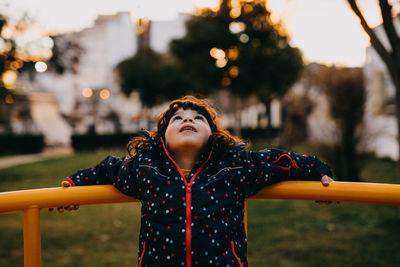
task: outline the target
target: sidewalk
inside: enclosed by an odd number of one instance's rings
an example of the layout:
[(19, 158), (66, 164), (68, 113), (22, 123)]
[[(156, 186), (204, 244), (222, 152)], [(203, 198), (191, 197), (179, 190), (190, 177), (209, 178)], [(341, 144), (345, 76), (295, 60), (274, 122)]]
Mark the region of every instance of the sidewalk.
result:
[(54, 157), (72, 155), (74, 152), (72, 148), (68, 147), (51, 147), (49, 148), (45, 148), (41, 153), (33, 154), (19, 155), (15, 155), (3, 157), (0, 158), (0, 169), (15, 166), (22, 164), (34, 162)]

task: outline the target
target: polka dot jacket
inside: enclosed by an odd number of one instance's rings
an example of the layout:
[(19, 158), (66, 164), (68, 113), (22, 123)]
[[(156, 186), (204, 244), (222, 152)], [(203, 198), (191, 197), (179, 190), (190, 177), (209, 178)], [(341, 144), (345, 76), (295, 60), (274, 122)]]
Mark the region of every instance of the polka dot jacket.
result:
[(260, 152), (250, 152), (243, 150), (245, 144), (237, 144), (223, 157), (217, 157), (213, 147), (208, 146), (186, 179), (166, 149), (162, 140), (157, 144), (147, 132), (146, 136), (152, 140), (152, 147), (148, 152), (137, 155), (133, 158), (120, 158), (109, 156), (94, 167), (79, 171), (66, 179), (74, 185), (112, 184), (124, 194), (138, 198), (142, 202), (141, 215), (141, 223), (138, 259), (139, 266), (153, 267), (158, 266), (247, 266), (247, 243), (243, 219), (245, 198), (252, 196), (264, 187), (283, 180), (320, 180), (324, 174), (331, 176), (330, 168), (316, 157), (301, 156), (297, 154), (274, 149), (265, 150)]

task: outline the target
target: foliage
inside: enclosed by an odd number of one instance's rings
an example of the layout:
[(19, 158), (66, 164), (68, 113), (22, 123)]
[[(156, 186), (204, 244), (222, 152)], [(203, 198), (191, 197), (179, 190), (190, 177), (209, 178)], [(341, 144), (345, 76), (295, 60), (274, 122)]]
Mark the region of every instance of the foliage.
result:
[(142, 103), (147, 106), (152, 106), (166, 100), (171, 100), (182, 96), (188, 87), (187, 83), (181, 76), (177, 70), (175, 61), (173, 59), (164, 57), (148, 47), (142, 47), (133, 58), (122, 61), (117, 67), (119, 73), (121, 89), (128, 96), (131, 92), (135, 91), (139, 92)]
[(322, 74), (322, 78), (324, 85), (325, 92), (330, 100), (331, 106), (330, 105), (331, 116), (341, 124), (346, 124), (346, 127), (351, 127), (349, 131), (353, 131), (357, 125), (355, 122), (359, 122), (362, 120), (364, 112), (365, 94), (365, 89), (362, 69), (356, 68), (340, 68), (333, 67), (329, 68), (325, 68)]
[(20, 154), (39, 153), (43, 149), (45, 145), (44, 136), (42, 135), (14, 135), (10, 134), (8, 135), (0, 135), (0, 155), (16, 154)]
[(76, 151), (87, 150), (94, 150), (100, 148), (110, 148), (117, 147), (121, 148), (125, 147), (129, 140), (138, 134), (119, 133), (115, 134), (106, 134), (100, 135), (93, 133), (94, 134), (79, 135), (75, 135), (77, 134), (71, 136), (72, 146)]
[(303, 63), (300, 51), (296, 48), (291, 47), (288, 43), (288, 38), (283, 34), (280, 26), (272, 23), (270, 19), (270, 13), (266, 8), (264, 0), (252, 1), (238, 1), (222, 0), (217, 11), (204, 8), (198, 16), (194, 16), (186, 23), (186, 36), (180, 39), (173, 40), (170, 44), (171, 51), (177, 57), (181, 68), (196, 91), (206, 94), (220, 88), (227, 88), (236, 95), (246, 97), (252, 94), (257, 94), (264, 102), (268, 102), (272, 96), (282, 96), (286, 91), (297, 79), (302, 68)]

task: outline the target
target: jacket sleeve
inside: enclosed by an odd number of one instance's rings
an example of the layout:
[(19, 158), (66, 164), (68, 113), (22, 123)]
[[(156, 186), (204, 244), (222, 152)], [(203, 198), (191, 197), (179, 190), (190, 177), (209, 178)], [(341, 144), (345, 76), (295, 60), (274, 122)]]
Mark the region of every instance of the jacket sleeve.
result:
[(96, 166), (87, 169), (80, 170), (65, 179), (74, 186), (97, 185), (103, 185), (108, 184), (113, 185), (124, 194), (136, 197), (138, 197), (139, 188), (137, 175), (138, 171), (138, 162), (137, 157), (131, 158), (121, 158), (109, 156), (96, 165)]
[(302, 155), (277, 149), (270, 149), (257, 152), (245, 152), (244, 161), (244, 174), (242, 183), (245, 197), (249, 197), (254, 195), (264, 187), (281, 181), (290, 180), (303, 180), (320, 181), (323, 176), (326, 175), (332, 177), (331, 169), (327, 164), (321, 161), (315, 156), (310, 156)]

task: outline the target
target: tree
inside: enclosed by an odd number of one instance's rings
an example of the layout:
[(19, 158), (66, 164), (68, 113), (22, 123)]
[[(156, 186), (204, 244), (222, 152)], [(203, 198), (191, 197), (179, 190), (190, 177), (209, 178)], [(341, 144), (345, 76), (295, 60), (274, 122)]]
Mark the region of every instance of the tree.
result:
[[(384, 47), (382, 40), (379, 39), (373, 29), (368, 24), (358, 6), (356, 0), (347, 0), (351, 8), (360, 21), (362, 27), (369, 37), (372, 46), (380, 57), (385, 65), (396, 89), (395, 101), (396, 105), (396, 113), (398, 132), (400, 133), (400, 39), (397, 33), (393, 23), (392, 5), (390, 4), (388, 0), (379, 0), (380, 11), (383, 21), (384, 30), (388, 39), (389, 48)], [(400, 159), (398, 162), (398, 168), (399, 182), (400, 180)], [(398, 141), (399, 153), (400, 151), (400, 134), (398, 136)]]
[(285, 94), (287, 90), (298, 78), (303, 65), (302, 57), (300, 51), (296, 48), (291, 47), (288, 43), (288, 38), (282, 32), (282, 28), (271, 21), (269, 12), (266, 8), (265, 0), (248, 1), (232, 0), (221, 0), (218, 10), (204, 9), (196, 16), (187, 21), (186, 28), (186, 34), (183, 38), (174, 40), (170, 44), (171, 52), (176, 56), (183, 72), (191, 83), (193, 89), (197, 92), (207, 94), (222, 88), (228, 88), (230, 92), (241, 98), (256, 94), (268, 108), (270, 101), (273, 97), (279, 97)]
[(139, 92), (140, 98), (142, 102), (145, 106), (151, 107), (166, 100), (171, 100), (181, 96), (186, 92), (187, 84), (176, 68), (175, 60), (166, 58), (151, 49), (152, 48), (147, 47), (139, 50), (135, 56), (129, 59), (125, 60), (118, 64), (117, 68), (119, 73), (121, 88), (125, 95), (129, 96), (131, 92), (135, 91)]
[(139, 92), (140, 99), (145, 106), (151, 107), (164, 101), (174, 99), (183, 95), (188, 89), (188, 84), (179, 72), (177, 68), (176, 60), (168, 55), (161, 55), (150, 48), (150, 34), (151, 22), (146, 18), (141, 18), (136, 23), (138, 38), (138, 49), (136, 54), (132, 57), (119, 63), (117, 67), (119, 74), (121, 88), (124, 94), (128, 96), (134, 91)]
[(359, 68), (346, 68), (326, 67), (322, 69), (321, 81), (321, 85), (328, 99), (330, 114), (334, 121), (338, 130), (338, 140), (331, 152), (327, 156), (330, 160), (337, 176), (348, 180), (357, 181), (359, 177), (361, 158), (357, 152), (357, 147), (360, 143), (361, 139), (361, 133), (359, 127), (363, 119), (365, 100), (366, 96), (362, 70)]

